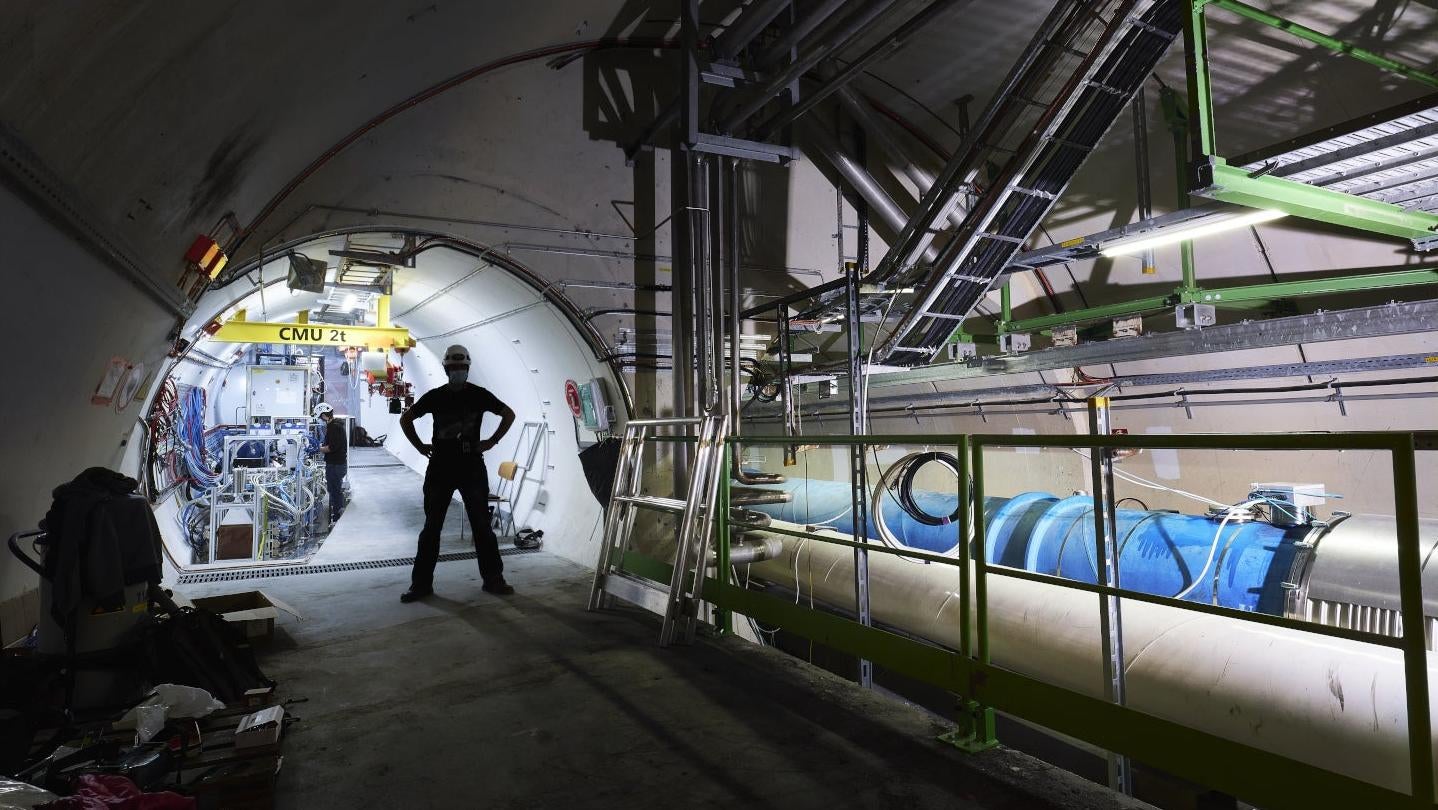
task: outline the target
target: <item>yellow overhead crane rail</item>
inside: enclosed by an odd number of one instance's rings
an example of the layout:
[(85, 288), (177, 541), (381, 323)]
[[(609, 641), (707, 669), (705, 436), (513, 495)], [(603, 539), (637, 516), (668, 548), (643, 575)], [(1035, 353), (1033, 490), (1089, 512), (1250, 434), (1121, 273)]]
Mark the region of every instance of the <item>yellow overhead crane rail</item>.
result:
[(295, 323), (255, 322), (247, 320), (245, 310), (239, 311), (213, 334), (212, 339), (222, 342), (324, 346), (364, 346), (371, 350), (386, 349), (406, 349), (416, 345), (407, 328), (390, 326), (389, 313), (390, 300), (388, 295), (378, 298), (376, 326), (354, 326), (334, 324), (309, 324), (307, 311), (301, 312)]

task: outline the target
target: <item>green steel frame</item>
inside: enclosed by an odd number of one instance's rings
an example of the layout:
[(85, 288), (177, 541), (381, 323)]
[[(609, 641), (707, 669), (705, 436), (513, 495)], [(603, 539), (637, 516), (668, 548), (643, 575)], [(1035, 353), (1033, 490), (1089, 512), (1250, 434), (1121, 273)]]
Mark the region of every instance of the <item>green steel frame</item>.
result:
[[(1420, 267), (1398, 271), (1351, 275), (1220, 288), (1196, 287), (1189, 291), (1180, 286), (1170, 295), (1149, 297), (1049, 315), (1012, 321), (1010, 307), (1005, 305), (998, 326), (1000, 332), (1028, 332), (1165, 310), (1181, 303), (1202, 303), (1224, 308), (1248, 308), (1276, 300), (1353, 292), (1372, 291), (1438, 284), (1438, 267)], [(1007, 292), (1008, 287), (1006, 283), (1000, 290)]]
[[(869, 552), (898, 555), (973, 570), (973, 577), (960, 577), (960, 649), (952, 650), (742, 587), (728, 574), (728, 509), (719, 510), (720, 577), (707, 582), (703, 591), (725, 623), (730, 612), (743, 614), (914, 679), (948, 690), (960, 698), (959, 730), (945, 738), (971, 751), (994, 745), (994, 711), (1001, 711), (1134, 759), (1174, 775), (1272, 808), (1353, 807), (1434, 808), (1434, 769), (1424, 631), (1416, 451), (1438, 449), (1433, 435), (1397, 432), (1301, 434), (1127, 435), (1026, 436), (1018, 435), (909, 435), (805, 436), (804, 443), (828, 446), (922, 445), (954, 448), (961, 462), (959, 485), (963, 510), (957, 527), (961, 555), (956, 558), (806, 532), (770, 528), (765, 531), (843, 546), (864, 546)], [(1185, 601), (1008, 568), (988, 566), (984, 552), (983, 520), (971, 521), (974, 503), (984, 502), (984, 450), (995, 447), (1289, 451), (1316, 450), (1364, 450), (1388, 453), (1395, 494), (1402, 635), (1398, 638)], [(1411, 795), (1393, 791), (1011, 671), (991, 663), (987, 604), (988, 576), (1008, 576), (1088, 592), (1399, 649), (1404, 661), (1410, 755)], [(672, 569), (661, 561), (630, 551), (622, 565), (630, 574), (668, 583)], [(793, 438), (744, 436), (745, 446), (784, 446)], [(729, 477), (725, 475), (720, 504), (729, 504)]]
[(1438, 215), (1417, 211), (1406, 211), (1402, 207), (1231, 167), (1218, 154), (1209, 68), (1205, 12), (1208, 7), (1217, 7), (1428, 86), (1438, 88), (1438, 77), (1235, 0), (1191, 0), (1190, 12), (1185, 18), (1185, 48), (1187, 64), (1191, 138), (1195, 157), (1192, 193), (1205, 197), (1253, 207), (1280, 210), (1296, 216), (1413, 240), (1417, 244), (1432, 244), (1438, 229)]

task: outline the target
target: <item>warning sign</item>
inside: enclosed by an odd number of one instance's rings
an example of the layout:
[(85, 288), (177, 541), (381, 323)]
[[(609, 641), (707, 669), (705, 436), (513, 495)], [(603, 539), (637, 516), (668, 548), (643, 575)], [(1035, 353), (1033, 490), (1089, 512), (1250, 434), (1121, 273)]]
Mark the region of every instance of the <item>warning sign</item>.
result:
[(577, 384), (574, 380), (566, 380), (565, 385), (565, 399), (572, 413), (575, 418), (581, 418), (583, 413), (581, 396)]

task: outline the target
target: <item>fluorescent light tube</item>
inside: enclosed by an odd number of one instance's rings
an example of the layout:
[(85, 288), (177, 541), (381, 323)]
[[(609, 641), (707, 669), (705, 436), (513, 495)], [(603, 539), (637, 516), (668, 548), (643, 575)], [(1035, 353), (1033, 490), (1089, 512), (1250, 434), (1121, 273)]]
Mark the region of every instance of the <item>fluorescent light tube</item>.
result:
[(354, 309), (358, 303), (358, 298), (356, 294), (351, 293), (345, 297), (341, 305), (341, 309), (350, 310)]
[(1118, 241), (1101, 249), (1101, 255), (1110, 256), (1138, 254), (1149, 250), (1222, 232), (1275, 220), (1286, 216), (1285, 212), (1274, 210), (1258, 210), (1222, 219), (1165, 229), (1146, 235)]

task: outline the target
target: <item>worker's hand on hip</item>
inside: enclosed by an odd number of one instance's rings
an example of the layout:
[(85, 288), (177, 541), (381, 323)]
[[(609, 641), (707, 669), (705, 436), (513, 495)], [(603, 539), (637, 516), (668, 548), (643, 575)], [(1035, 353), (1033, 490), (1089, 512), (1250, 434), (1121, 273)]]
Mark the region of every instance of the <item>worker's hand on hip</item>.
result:
[(428, 444), (419, 444), (416, 448), (420, 454), (426, 457), (432, 457), (432, 445)]
[(321, 445), (319, 449), (322, 452), (327, 454), (331, 451), (328, 445)]
[(497, 445), (497, 441), (493, 439), (489, 439), (481, 442), (478, 446), (481, 453), (485, 453), (492, 449)]

